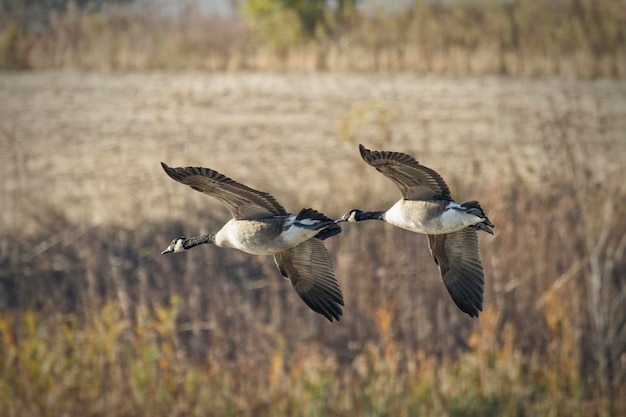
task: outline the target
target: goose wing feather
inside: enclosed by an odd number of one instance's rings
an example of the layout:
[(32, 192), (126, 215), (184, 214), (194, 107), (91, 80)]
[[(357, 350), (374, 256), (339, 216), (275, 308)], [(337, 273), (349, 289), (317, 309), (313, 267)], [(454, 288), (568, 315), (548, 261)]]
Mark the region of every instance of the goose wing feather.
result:
[(435, 235), (428, 235), (429, 247), (435, 262), (439, 267), (442, 277), (447, 289), (453, 300), (460, 309), (472, 317), (477, 317), (482, 310), (484, 286), (484, 275), (478, 252), (478, 242), (476, 229), (466, 228), (459, 231), (447, 234)]
[(412, 157), (406, 154), (400, 152), (380, 151), (371, 151), (367, 149), (362, 145), (358, 145), (363, 160), (373, 167), (396, 184), (400, 190), (404, 199), (415, 200), (426, 200), (437, 199), (452, 200), (449, 188), (441, 176), (433, 170), (420, 164)]
[(342, 292), (332, 270), (332, 260), (324, 245), (318, 239), (310, 239), (289, 250), (274, 255), (275, 262), (282, 275), (291, 281), (293, 287), (304, 302), (314, 311), (325, 316), (331, 323), (334, 319), (339, 321), (342, 314), (341, 308), (344, 304)]
[(288, 214), (285, 210), (270, 194), (256, 190), (235, 181), (211, 169), (198, 167), (187, 167), (171, 168), (162, 162), (161, 164), (168, 176), (181, 183), (189, 186), (195, 190), (209, 195), (217, 199), (225, 205), (235, 220), (254, 219), (275, 216), (284, 216)]

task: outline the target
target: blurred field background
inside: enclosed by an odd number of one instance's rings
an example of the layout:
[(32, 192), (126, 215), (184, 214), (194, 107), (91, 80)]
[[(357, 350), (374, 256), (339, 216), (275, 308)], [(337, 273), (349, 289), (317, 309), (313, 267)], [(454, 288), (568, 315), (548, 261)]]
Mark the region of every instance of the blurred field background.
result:
[[(0, 416), (618, 416), (626, 414), (626, 164), (625, 5), (623, 1), (451, 2), (414, 1), (396, 9), (337, 0), (335, 9), (320, 2), (254, 0), (227, 3), (232, 13), (202, 13), (191, 4), (166, 14), (162, 2), (32, 2), (4, 0), (0, 22), (0, 208)], [(229, 216), (218, 202), (168, 179), (158, 164), (207, 166), (253, 187), (272, 193), (290, 212), (311, 206), (334, 218), (351, 208), (383, 210), (400, 197), (393, 184), (359, 159), (358, 142), (374, 149), (403, 150), (444, 176), (458, 201), (478, 199), (496, 226), (495, 236), (480, 235), (480, 249), (486, 277), (485, 312), (472, 320), (454, 307), (430, 256), (425, 237), (374, 222), (344, 227), (343, 233), (327, 241), (346, 303), (342, 320), (332, 324), (309, 310), (281, 277), (271, 259), (213, 247), (201, 247), (180, 255), (159, 255), (173, 237), (215, 231)]]

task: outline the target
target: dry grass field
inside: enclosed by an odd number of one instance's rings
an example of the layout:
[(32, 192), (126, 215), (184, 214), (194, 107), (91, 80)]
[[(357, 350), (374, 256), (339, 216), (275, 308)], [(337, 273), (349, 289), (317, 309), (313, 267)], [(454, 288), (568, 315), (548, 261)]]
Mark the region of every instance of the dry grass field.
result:
[(207, 165), (239, 180), (272, 191), (293, 210), (308, 203), (336, 216), (360, 201), (357, 196), (370, 189), (381, 193), (381, 207), (399, 197), (384, 179), (369, 171), (359, 158), (356, 144), (408, 152), (463, 187), (465, 175), (480, 185), (473, 189), (456, 188), (459, 198), (490, 198), (492, 186), (518, 175), (532, 183), (545, 184), (545, 175), (562, 173), (565, 168), (555, 163), (556, 156), (568, 146), (583, 153), (599, 180), (616, 176), (626, 160), (625, 126), (626, 84), (618, 81), (566, 81), (554, 79), (537, 81), (493, 78), (418, 78), (410, 75), (306, 74), (144, 74), (106, 75), (95, 73), (4, 73), (0, 79), (2, 106), (2, 192), (12, 196), (3, 200), (3, 226), (33, 228), (24, 216), (43, 206), (31, 204), (33, 198), (58, 206), (74, 221), (87, 225), (110, 221), (137, 228), (143, 220), (171, 219), (183, 201), (198, 209), (212, 203), (165, 180), (159, 161), (177, 165)]
[[(0, 414), (8, 416), (216, 415), (225, 416), (525, 416), (617, 416), (626, 413), (626, 82), (598, 80), (418, 77), (408, 73), (91, 73), (67, 72), (0, 73)], [(310, 206), (336, 218), (352, 207), (379, 211), (400, 198), (394, 186), (359, 158), (358, 142), (374, 149), (404, 151), (444, 176), (457, 200), (479, 199), (496, 227), (494, 236), (479, 237), (486, 278), (485, 312), (472, 321), (456, 309), (446, 292), (423, 237), (379, 224), (346, 225), (342, 234), (327, 241), (347, 304), (341, 322), (330, 324), (306, 308), (279, 274), (271, 260), (207, 246), (171, 258), (159, 255), (172, 237), (216, 230), (229, 216), (220, 203), (169, 180), (158, 164), (207, 166), (253, 187), (272, 193), (290, 212)]]

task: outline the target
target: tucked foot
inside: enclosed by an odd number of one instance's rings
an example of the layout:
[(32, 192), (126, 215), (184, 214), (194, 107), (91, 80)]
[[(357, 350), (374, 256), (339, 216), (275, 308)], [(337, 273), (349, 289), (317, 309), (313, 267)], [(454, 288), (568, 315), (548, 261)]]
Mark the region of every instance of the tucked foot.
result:
[(493, 235), (494, 233), (493, 231), (487, 223), (481, 222), (483, 223), (480, 223), (470, 226), (472, 229), (479, 230), (486, 232)]

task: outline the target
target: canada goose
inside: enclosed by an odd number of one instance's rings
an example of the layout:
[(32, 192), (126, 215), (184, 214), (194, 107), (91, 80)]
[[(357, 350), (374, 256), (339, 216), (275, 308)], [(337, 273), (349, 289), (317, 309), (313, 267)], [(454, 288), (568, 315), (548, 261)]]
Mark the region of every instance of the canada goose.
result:
[(402, 198), (386, 211), (367, 212), (356, 209), (346, 212), (337, 222), (355, 222), (367, 220), (381, 220), (403, 229), (428, 235), (429, 247), (435, 262), (438, 266), (447, 289), (457, 306), (471, 317), (477, 317), (482, 310), (484, 283), (484, 275), (479, 256), (476, 229), (492, 234), (493, 225), (483, 211), (479, 203), (475, 201), (459, 204), (453, 201), (448, 186), (437, 172), (420, 164), (412, 157), (404, 153), (384, 151), (371, 151), (359, 144), (362, 159), (395, 183), (402, 193)]
[(332, 220), (312, 209), (302, 209), (297, 216), (289, 214), (270, 194), (252, 189), (233, 180), (211, 169), (198, 167), (172, 168), (161, 162), (164, 170), (171, 178), (196, 190), (214, 197), (226, 206), (232, 217), (218, 232), (190, 238), (182, 237), (174, 238), (162, 254), (181, 252), (201, 244), (209, 243), (221, 247), (234, 248), (250, 254), (263, 255), (272, 255), (280, 272), (285, 278), (290, 280), (295, 290), (305, 303), (314, 311), (325, 316), (329, 321), (340, 320), (344, 303), (341, 290), (333, 274), (330, 255), (321, 241), (341, 232), (341, 228)]

